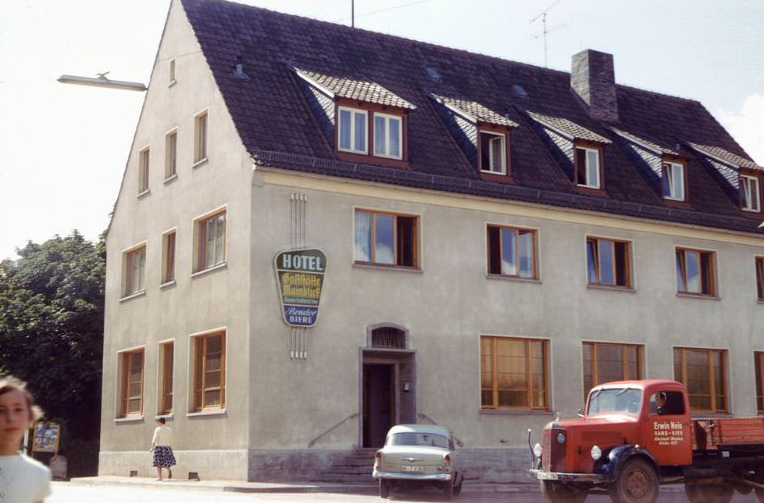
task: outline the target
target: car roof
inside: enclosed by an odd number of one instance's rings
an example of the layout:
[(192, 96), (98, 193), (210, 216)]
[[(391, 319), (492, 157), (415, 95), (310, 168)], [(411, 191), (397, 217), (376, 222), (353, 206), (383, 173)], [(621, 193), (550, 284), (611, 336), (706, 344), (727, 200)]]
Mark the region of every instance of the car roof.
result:
[(449, 438), (451, 434), (448, 428), (439, 425), (423, 424), (404, 424), (394, 426), (389, 430), (388, 435), (399, 433), (426, 433), (443, 435)]

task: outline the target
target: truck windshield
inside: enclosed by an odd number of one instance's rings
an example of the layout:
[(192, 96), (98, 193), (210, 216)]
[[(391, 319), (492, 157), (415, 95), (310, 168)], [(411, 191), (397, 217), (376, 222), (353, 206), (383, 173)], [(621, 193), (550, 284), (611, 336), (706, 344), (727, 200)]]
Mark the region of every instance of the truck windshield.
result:
[(642, 391), (637, 389), (624, 388), (622, 389), (601, 389), (594, 392), (590, 398), (587, 410), (587, 415), (611, 413), (625, 413), (635, 415), (639, 413), (642, 397)]

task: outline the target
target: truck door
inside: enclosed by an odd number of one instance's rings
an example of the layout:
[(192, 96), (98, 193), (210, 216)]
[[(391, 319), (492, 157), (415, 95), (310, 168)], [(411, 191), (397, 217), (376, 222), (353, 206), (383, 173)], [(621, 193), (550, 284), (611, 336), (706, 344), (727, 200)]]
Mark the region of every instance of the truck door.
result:
[(654, 391), (649, 398), (647, 416), (644, 433), (645, 445), (659, 465), (665, 466), (674, 465), (688, 465), (692, 463), (692, 447), (691, 424), (689, 413), (685, 410), (684, 395), (681, 391)]

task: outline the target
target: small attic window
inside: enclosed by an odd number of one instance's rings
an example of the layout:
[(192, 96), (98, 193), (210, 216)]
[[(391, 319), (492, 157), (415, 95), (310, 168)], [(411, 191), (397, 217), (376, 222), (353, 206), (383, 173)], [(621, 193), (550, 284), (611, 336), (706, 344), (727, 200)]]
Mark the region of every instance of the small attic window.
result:
[(681, 163), (664, 161), (662, 165), (662, 179), (663, 197), (668, 200), (685, 201), (686, 197), (685, 192), (685, 166)]
[(755, 212), (761, 212), (761, 191), (759, 178), (755, 176), (744, 175), (740, 174), (740, 198), (741, 208), (746, 211)]
[(169, 86), (173, 85), (177, 82), (176, 77), (176, 62), (175, 58), (174, 58), (169, 61)]
[(480, 131), (479, 136), (479, 147), (480, 151), (479, 160), (479, 167), (481, 172), (496, 174), (506, 174), (507, 170), (506, 153), (506, 135), (499, 133)]
[(602, 169), (602, 164), (601, 160), (602, 152), (601, 148), (592, 147), (576, 146), (575, 151), (575, 180), (577, 185), (581, 187), (595, 189), (601, 189)]

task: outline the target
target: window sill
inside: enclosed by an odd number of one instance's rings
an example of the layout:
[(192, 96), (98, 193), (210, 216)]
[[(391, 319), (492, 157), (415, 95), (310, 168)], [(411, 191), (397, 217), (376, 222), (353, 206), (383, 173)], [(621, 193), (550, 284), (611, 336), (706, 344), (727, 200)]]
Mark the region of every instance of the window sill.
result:
[(225, 409), (196, 412), (188, 412), (185, 417), (191, 418), (198, 417), (221, 416), (227, 416), (227, 409), (223, 408)]
[(166, 185), (168, 185), (178, 179), (178, 175), (177, 174), (173, 174), (165, 179), (163, 183)]
[(613, 286), (597, 284), (587, 284), (587, 289), (597, 290), (601, 290), (614, 291), (634, 294), (637, 291), (633, 288), (629, 287)]
[(199, 160), (192, 164), (192, 169), (195, 169), (205, 164), (209, 161), (208, 157), (206, 157), (204, 158)]
[(216, 265), (193, 273), (191, 276), (192, 279), (203, 276), (209, 273), (223, 269), (227, 268), (227, 262), (223, 262)]
[(698, 299), (709, 300), (720, 301), (721, 299), (719, 296), (703, 294), (698, 294), (683, 292), (677, 292), (676, 296), (679, 298)]
[(138, 292), (127, 295), (120, 298), (120, 302), (124, 302), (137, 298), (142, 297), (146, 295), (146, 291), (145, 289)]
[(369, 263), (365, 263), (353, 262), (353, 268), (363, 269), (384, 270), (404, 272), (411, 273), (416, 273), (420, 274), (423, 273), (423, 270), (419, 268), (399, 266), (378, 264)]
[(139, 199), (142, 199), (150, 194), (150, 190), (148, 189), (141, 192), (136, 196), (138, 200)]
[(140, 416), (136, 416), (120, 417), (114, 419), (114, 422), (119, 424), (144, 422), (144, 417), (145, 416), (141, 415)]
[(524, 283), (542, 284), (542, 280), (535, 278), (525, 278), (517, 276), (504, 275), (496, 274), (487, 274), (485, 279), (492, 280), (499, 280)]
[(490, 415), (527, 415), (550, 416), (554, 416), (555, 412), (551, 411), (535, 410), (502, 410), (486, 409), (482, 409), (478, 412), (481, 414)]
[(172, 287), (176, 286), (176, 282), (173, 278), (173, 280), (160, 284), (159, 288), (162, 290), (168, 289)]

